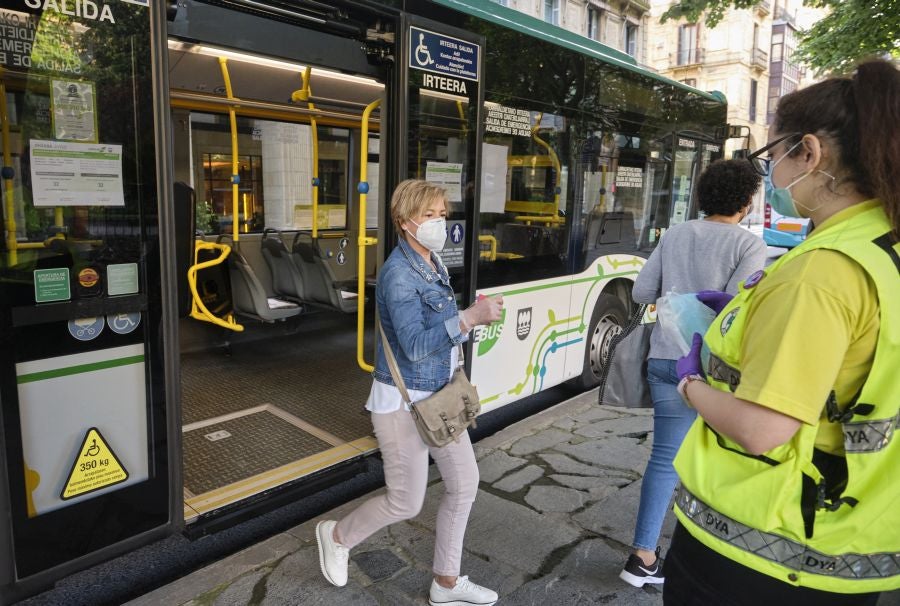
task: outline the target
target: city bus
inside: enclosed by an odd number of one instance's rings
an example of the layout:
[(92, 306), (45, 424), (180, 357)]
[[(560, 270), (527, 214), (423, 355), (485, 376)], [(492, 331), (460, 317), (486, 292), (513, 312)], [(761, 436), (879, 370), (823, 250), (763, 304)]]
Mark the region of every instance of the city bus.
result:
[(727, 130), (725, 97), (660, 77), (621, 52), (486, 0), (409, 0), (402, 2), (283, 0), (80, 0), (4, 0), (0, 13), (0, 84), (4, 233), (0, 263), (0, 370), (0, 468), (0, 604), (40, 590), (65, 575), (184, 529), (194, 534), (354, 476), (378, 449), (364, 405), (372, 382), (374, 293), (379, 268), (397, 241), (387, 208), (394, 185), (409, 177), (441, 183), (449, 197), (447, 246), (441, 253), (461, 308), (482, 295), (504, 295), (504, 318), (469, 335), (465, 363), (487, 415), (558, 384), (585, 390), (597, 385), (610, 341), (633, 311), (630, 285), (666, 229), (697, 215), (694, 181), (707, 164), (721, 156)]

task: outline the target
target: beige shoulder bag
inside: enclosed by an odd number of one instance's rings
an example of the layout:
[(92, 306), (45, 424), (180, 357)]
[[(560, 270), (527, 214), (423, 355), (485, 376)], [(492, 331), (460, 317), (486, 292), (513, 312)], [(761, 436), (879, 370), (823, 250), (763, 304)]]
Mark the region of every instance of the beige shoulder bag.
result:
[(467, 378), (462, 365), (462, 349), (459, 345), (459, 363), (453, 373), (450, 381), (440, 390), (428, 397), (415, 403), (411, 402), (392, 350), (380, 323), (380, 318), (376, 318), (384, 347), (386, 358), (392, 377), (404, 400), (408, 404), (419, 435), (428, 446), (442, 447), (452, 441), (458, 441), (459, 436), (470, 426), (476, 427), (476, 418), (480, 411), (480, 400), (476, 389)]

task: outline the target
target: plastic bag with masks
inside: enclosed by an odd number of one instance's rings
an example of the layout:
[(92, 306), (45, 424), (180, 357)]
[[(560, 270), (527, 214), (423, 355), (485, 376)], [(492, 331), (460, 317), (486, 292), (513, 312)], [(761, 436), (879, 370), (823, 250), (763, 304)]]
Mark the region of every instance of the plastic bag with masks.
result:
[[(698, 333), (703, 337), (717, 314), (705, 304), (697, 299), (696, 293), (681, 294), (670, 292), (657, 301), (657, 329), (663, 332), (668, 340), (676, 344), (682, 356), (687, 354), (690, 350), (694, 333)], [(708, 347), (704, 341), (701, 356), (705, 373), (709, 352)]]

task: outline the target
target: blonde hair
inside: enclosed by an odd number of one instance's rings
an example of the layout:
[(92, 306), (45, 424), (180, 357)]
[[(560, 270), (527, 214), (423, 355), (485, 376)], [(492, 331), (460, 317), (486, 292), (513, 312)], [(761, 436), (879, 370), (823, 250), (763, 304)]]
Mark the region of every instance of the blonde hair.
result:
[(398, 234), (403, 235), (402, 223), (423, 213), (434, 200), (439, 199), (443, 201), (446, 209), (448, 205), (447, 193), (444, 188), (424, 180), (414, 179), (407, 179), (400, 183), (394, 191), (391, 200), (391, 217)]

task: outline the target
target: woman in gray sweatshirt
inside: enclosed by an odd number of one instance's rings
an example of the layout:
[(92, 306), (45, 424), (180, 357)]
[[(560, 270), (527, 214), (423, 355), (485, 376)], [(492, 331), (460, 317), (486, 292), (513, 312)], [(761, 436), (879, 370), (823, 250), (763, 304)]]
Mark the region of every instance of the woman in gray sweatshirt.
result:
[[(740, 282), (764, 266), (767, 248), (762, 239), (737, 225), (749, 211), (753, 196), (759, 188), (760, 179), (747, 160), (714, 161), (700, 177), (698, 184), (699, 207), (706, 217), (676, 225), (666, 232), (637, 277), (631, 296), (638, 303), (656, 303), (659, 298), (672, 291), (683, 294), (711, 289), (736, 294)], [(673, 459), (696, 415), (684, 402), (676, 390), (678, 379), (675, 369), (676, 360), (683, 355), (675, 343), (668, 340), (662, 330), (652, 332), (648, 364), (648, 381), (654, 406), (654, 432), (652, 451), (642, 482), (640, 503), (633, 542), (634, 549), (619, 577), (635, 587), (664, 581), (657, 543), (664, 518), (677, 482)]]

